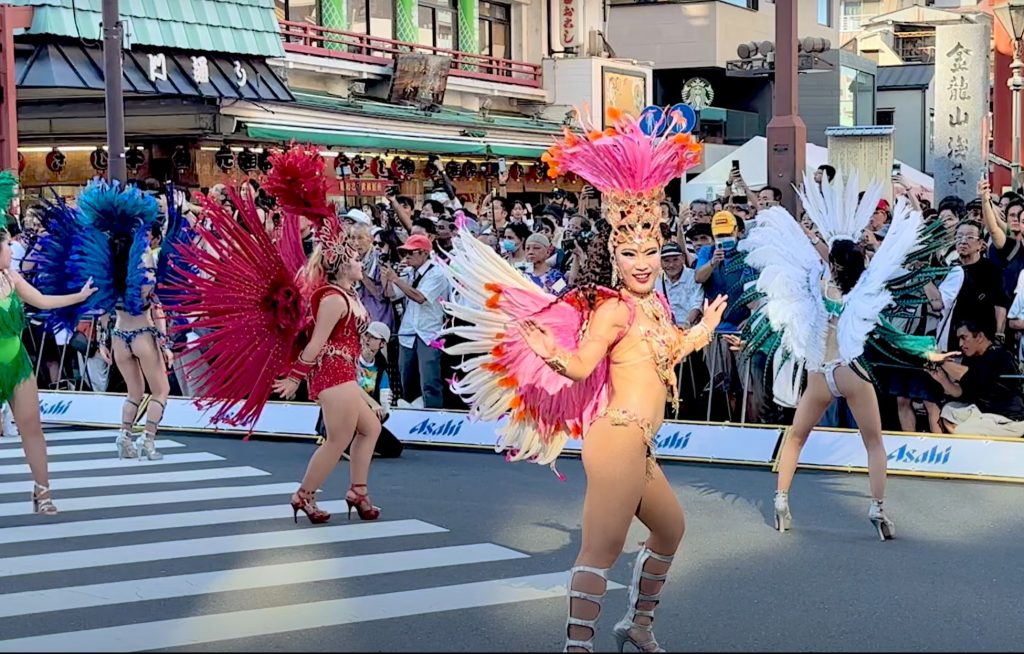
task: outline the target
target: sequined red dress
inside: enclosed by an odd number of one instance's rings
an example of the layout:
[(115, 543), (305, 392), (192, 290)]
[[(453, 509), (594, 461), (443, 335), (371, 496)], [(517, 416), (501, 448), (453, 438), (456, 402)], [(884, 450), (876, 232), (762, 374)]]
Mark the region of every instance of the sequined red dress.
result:
[(321, 350), (312, 369), (307, 378), (310, 397), (315, 402), (323, 390), (357, 379), (357, 361), (360, 354), (360, 334), (367, 325), (368, 319), (364, 311), (357, 317), (352, 295), (335, 286), (326, 285), (315, 290), (311, 298), (312, 314), (316, 316), (322, 299), (331, 295), (340, 295), (349, 307), (347, 314), (335, 326), (327, 342)]

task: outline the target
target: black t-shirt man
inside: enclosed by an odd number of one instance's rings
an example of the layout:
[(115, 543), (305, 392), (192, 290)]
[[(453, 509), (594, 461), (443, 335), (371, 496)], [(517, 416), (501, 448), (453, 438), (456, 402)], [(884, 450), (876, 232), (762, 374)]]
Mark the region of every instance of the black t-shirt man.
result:
[[(998, 266), (986, 258), (981, 258), (975, 263), (962, 266), (964, 274), (964, 281), (958, 294), (952, 316), (952, 324), (957, 325), (965, 320), (972, 319), (995, 322), (995, 307), (1009, 308), (1010, 300), (1003, 288), (1002, 273)], [(946, 351), (956, 350), (958, 345), (956, 333), (951, 329)]]
[(978, 406), (983, 412), (1001, 415), (1012, 420), (1024, 420), (1024, 398), (1019, 389), (1019, 380), (1012, 378), (1003, 378), (1002, 375), (1015, 375), (1019, 373), (1011, 353), (1001, 347), (991, 346), (983, 353), (976, 356), (965, 356), (962, 362), (968, 369), (959, 382), (963, 393), (959, 401), (969, 402)]

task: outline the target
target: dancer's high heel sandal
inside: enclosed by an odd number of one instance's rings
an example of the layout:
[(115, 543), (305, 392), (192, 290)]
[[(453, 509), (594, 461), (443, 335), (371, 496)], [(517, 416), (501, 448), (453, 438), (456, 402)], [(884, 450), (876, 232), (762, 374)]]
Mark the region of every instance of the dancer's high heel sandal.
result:
[(372, 504), (369, 499), (368, 492), (361, 492), (357, 490), (357, 486), (367, 490), (367, 484), (351, 484), (345, 499), (348, 506), (348, 517), (351, 521), (351, 514), (353, 509), (355, 509), (360, 520), (369, 521), (376, 520), (380, 514), (380, 509)]
[(895, 535), (895, 526), (892, 520), (885, 515), (883, 505), (883, 500), (872, 499), (869, 509), (868, 516), (882, 541), (894, 539)]
[(133, 459), (138, 457), (138, 451), (132, 437), (131, 431), (123, 428), (115, 441), (118, 452), (119, 459)]
[(332, 515), (316, 505), (315, 496), (315, 491), (311, 491), (304, 488), (300, 487), (291, 499), (291, 506), (293, 509), (293, 519), (297, 523), (297, 515), (299, 511), (303, 512), (312, 524), (319, 524), (326, 523)]
[(158, 404), (161, 408), (160, 416), (155, 419), (147, 419), (145, 432), (136, 439), (135, 446), (139, 453), (139, 460), (146, 459), (153, 461), (162, 459), (164, 455), (155, 449), (155, 443), (156, 434), (165, 408), (164, 404), (156, 400), (151, 399), (150, 404)]
[(132, 431), (139, 405), (138, 403), (126, 398), (123, 404), (122, 413), (122, 426), (119, 434), (115, 441), (118, 452), (119, 459), (133, 459), (138, 457), (138, 450), (135, 445), (134, 439), (132, 435)]
[[(641, 652), (666, 652), (658, 644), (653, 634), (654, 612), (660, 600), (661, 591), (667, 578), (668, 568), (675, 557), (657, 554), (645, 546), (638, 553), (631, 582), (628, 608), (625, 617), (614, 626), (613, 632), (619, 652), (623, 652), (627, 642)], [(651, 559), (666, 564), (663, 574), (656, 574), (648, 571), (645, 566)], [(633, 636), (634, 632), (641, 632), (647, 636), (639, 640)], [(646, 593), (650, 586), (656, 586), (656, 592)]]
[(33, 513), (44, 515), (56, 515), (58, 511), (51, 498), (49, 486), (45, 486), (35, 483), (31, 498), (32, 500)]
[(774, 499), (775, 528), (780, 532), (785, 532), (791, 528), (792, 521), (792, 517), (788, 501), (788, 491), (777, 490)]
[[(572, 651), (593, 652), (593, 640), (596, 633), (596, 624), (600, 616), (603, 598), (605, 597), (607, 581), (607, 569), (601, 569), (588, 566), (578, 565), (570, 569), (567, 595), (568, 603), (566, 634), (566, 642), (563, 651), (568, 652)], [(599, 594), (594, 594), (574, 588), (575, 578), (578, 573), (589, 573), (599, 577), (604, 581), (605, 590)], [(592, 604), (596, 609), (593, 619), (587, 619), (574, 616), (574, 599), (584, 603)], [(588, 629), (590, 634), (585, 638), (574, 637), (574, 627), (576, 636), (580, 635), (579, 630)], [(585, 604), (576, 608), (585, 608)]]

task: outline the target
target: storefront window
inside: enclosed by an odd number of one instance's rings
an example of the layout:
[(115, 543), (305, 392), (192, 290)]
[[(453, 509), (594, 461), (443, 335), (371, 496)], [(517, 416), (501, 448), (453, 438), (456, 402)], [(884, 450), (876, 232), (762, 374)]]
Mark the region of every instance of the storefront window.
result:
[(511, 59), (511, 34), (510, 9), (508, 5), (482, 1), (479, 6), (480, 20), (480, 54), (482, 54), (504, 59)]
[(842, 65), (840, 71), (840, 102), (839, 125), (848, 127), (873, 124), (875, 115), (874, 111), (874, 76)]
[(394, 0), (349, 0), (348, 5), (349, 16), (348, 21), (350, 31), (388, 39), (394, 38)]
[(455, 34), (455, 20), (454, 5), (449, 2), (438, 2), (421, 0), (419, 4), (418, 13), (419, 36), (418, 43), (424, 45), (447, 49), (455, 49), (456, 45)]
[(319, 24), (318, 21), (319, 14), (318, 9), (319, 0), (276, 0), (275, 11), (278, 19), (313, 24)]

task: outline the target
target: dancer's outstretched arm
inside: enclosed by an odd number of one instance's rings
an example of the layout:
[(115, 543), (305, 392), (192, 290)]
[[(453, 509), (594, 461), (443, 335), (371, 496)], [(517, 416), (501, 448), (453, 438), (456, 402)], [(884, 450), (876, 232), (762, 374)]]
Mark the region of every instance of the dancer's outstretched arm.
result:
[(629, 310), (625, 303), (615, 298), (604, 302), (595, 310), (589, 327), (582, 339), (576, 352), (572, 353), (557, 346), (553, 333), (549, 328), (531, 319), (524, 320), (519, 324), (519, 328), (527, 345), (554, 370), (560, 374), (574, 381), (579, 381), (587, 378), (606, 355), (617, 338), (629, 325)]
[(44, 310), (58, 309), (83, 302), (98, 290), (93, 284), (92, 277), (88, 280), (79, 292), (65, 295), (44, 295), (28, 282), (17, 271), (6, 271), (16, 292), (22, 301), (34, 307)]

